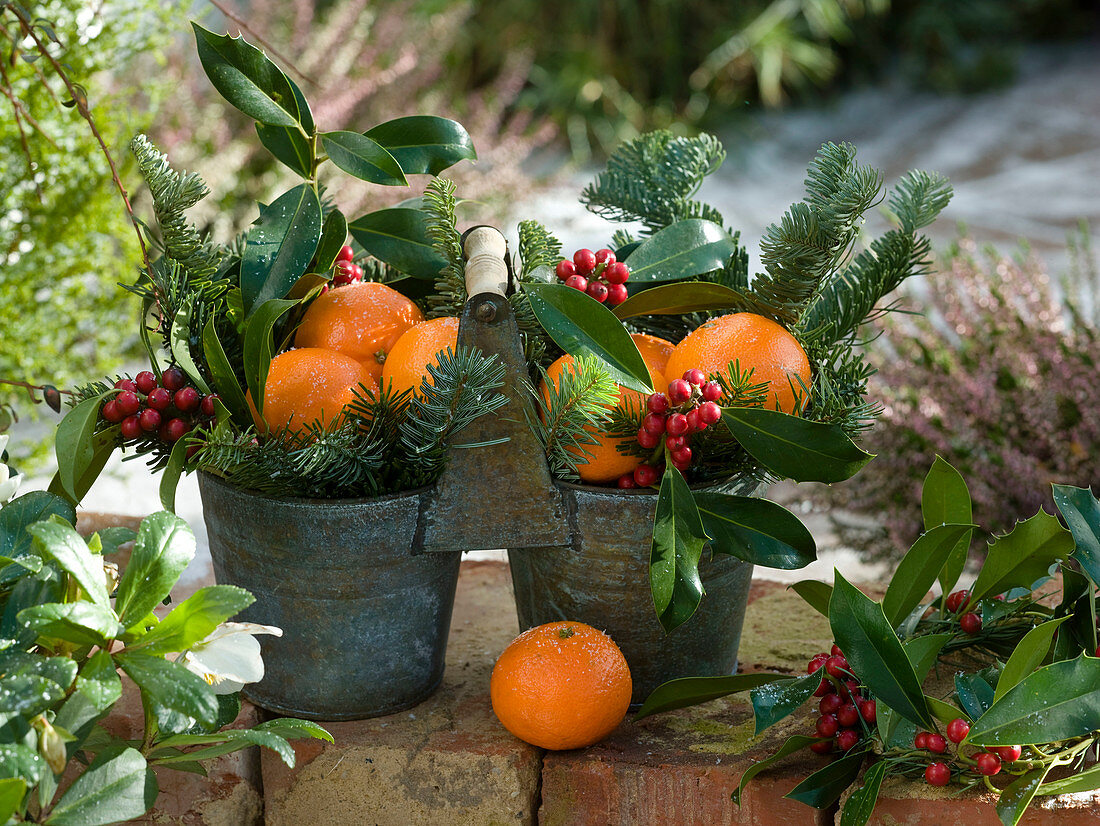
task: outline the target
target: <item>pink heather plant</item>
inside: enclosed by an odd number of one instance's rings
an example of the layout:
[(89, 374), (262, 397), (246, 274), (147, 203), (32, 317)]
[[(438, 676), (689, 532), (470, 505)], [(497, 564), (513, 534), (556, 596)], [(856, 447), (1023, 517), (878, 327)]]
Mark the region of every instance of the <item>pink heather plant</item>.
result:
[(866, 447), (879, 456), (845, 486), (850, 505), (885, 514), (892, 540), (907, 548), (921, 529), (920, 494), (923, 475), (939, 453), (967, 478), (974, 504), (975, 521), (1000, 534), (1044, 506), (1052, 514), (1051, 482), (1083, 486), (1100, 483), (1100, 330), (1083, 314), (1069, 311), (1055, 298), (1048, 274), (1032, 256), (1020, 261), (994, 255), (983, 261), (975, 257), (973, 242), (964, 239), (952, 253), (947, 270), (930, 280), (924, 316), (888, 316), (882, 324), (890, 333), (879, 340), (897, 348), (892, 354), (879, 346), (879, 368), (870, 395), (882, 399), (885, 409), (879, 424), (868, 434)]

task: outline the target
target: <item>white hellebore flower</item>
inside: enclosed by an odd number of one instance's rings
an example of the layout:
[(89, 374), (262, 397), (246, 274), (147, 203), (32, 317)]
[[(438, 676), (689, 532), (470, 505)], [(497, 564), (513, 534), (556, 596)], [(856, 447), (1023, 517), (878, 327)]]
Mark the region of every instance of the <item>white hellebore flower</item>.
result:
[(216, 694), (228, 694), (237, 692), (247, 683), (257, 682), (264, 677), (264, 666), (261, 655), (260, 644), (254, 635), (261, 634), (282, 635), (282, 630), (277, 627), (252, 623), (226, 622), (219, 625), (214, 631), (176, 659), (212, 686)]
[[(19, 473), (11, 477), (8, 466), (0, 461), (0, 507), (12, 499), (17, 491), (23, 476)], [(5, 450), (9, 439), (8, 433), (0, 435), (0, 455)]]

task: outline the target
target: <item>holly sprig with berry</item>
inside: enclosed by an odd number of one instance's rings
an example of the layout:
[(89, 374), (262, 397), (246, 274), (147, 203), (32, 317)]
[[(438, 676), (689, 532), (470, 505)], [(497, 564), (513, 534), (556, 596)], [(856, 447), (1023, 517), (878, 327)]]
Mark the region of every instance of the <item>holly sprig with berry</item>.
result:
[[(1098, 645), (1098, 583), (1100, 579), (1100, 500), (1088, 489), (1054, 484), (1054, 499), (1063, 522), (1042, 510), (989, 543), (971, 586), (957, 589), (975, 529), (965, 480), (939, 457), (925, 480), (921, 498), (926, 530), (901, 561), (880, 600), (866, 595), (836, 572), (834, 586), (808, 580), (791, 587), (828, 618), (835, 642), (809, 660), (805, 676), (756, 674), (677, 680), (662, 685), (645, 701), (638, 718), (749, 690), (758, 734), (806, 705), (816, 707), (806, 733), (791, 736), (773, 756), (754, 765), (742, 778), (733, 797), (738, 802), (747, 783), (778, 760), (805, 748), (829, 761), (812, 772), (786, 795), (817, 808), (831, 808), (851, 788), (840, 815), (845, 825), (860, 826), (869, 820), (884, 779), (896, 775), (934, 786), (952, 785), (995, 793), (997, 815), (1005, 826), (1018, 824), (1034, 797), (1100, 790), (1100, 649)], [(929, 598), (938, 583), (940, 595)]]

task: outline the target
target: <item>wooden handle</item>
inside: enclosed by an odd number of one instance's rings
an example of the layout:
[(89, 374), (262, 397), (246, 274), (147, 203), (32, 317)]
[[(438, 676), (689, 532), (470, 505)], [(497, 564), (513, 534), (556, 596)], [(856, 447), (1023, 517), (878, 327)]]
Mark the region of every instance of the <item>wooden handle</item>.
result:
[(475, 228), (467, 235), (464, 245), (464, 251), (467, 261), (465, 272), (467, 295), (471, 297), (483, 293), (490, 293), (505, 296), (508, 286), (508, 271), (505, 259), (507, 248), (505, 237), (497, 230), (488, 226)]

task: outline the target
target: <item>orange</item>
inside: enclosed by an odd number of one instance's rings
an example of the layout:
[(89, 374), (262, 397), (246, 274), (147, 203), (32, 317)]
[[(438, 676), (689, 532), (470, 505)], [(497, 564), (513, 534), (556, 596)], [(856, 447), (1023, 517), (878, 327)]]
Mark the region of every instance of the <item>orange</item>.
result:
[(411, 328), (397, 340), (386, 359), (382, 372), (381, 386), (386, 387), (392, 380), (392, 389), (395, 394), (407, 389), (417, 390), (426, 376), (430, 380), (427, 370), (428, 365), (438, 365), (438, 355), (447, 349), (456, 350), (459, 319), (452, 317), (441, 317), (423, 323)]
[[(671, 342), (652, 335), (634, 332), (631, 336), (647, 364), (654, 370), (663, 374), (669, 358), (675, 347)], [(655, 387), (655, 390), (663, 392), (665, 387)]]
[(408, 329), (424, 321), (424, 316), (414, 302), (388, 286), (372, 282), (363, 282), (328, 290), (310, 304), (295, 335), (295, 346), (333, 350), (354, 358), (365, 366), (376, 383), (381, 376), (384, 362), (396, 342)]
[(802, 383), (809, 387), (811, 383), (810, 365), (802, 346), (783, 326), (760, 315), (749, 313), (734, 313), (707, 321), (681, 341), (675, 348), (664, 371), (667, 381), (678, 379), (689, 369), (698, 368), (708, 375), (725, 374), (730, 362), (738, 361), (742, 372), (752, 371), (751, 383), (769, 382), (769, 396), (765, 403), (766, 407), (788, 413), (798, 413), (804, 406)]
[(600, 741), (616, 728), (627, 712), (632, 695), (632, 681), (627, 663), (617, 645), (603, 632), (580, 622), (552, 622), (531, 629), (518, 636), (499, 657), (491, 675), (490, 692), (493, 709), (500, 722), (515, 736), (538, 747), (553, 750), (582, 748)]
[(307, 424), (315, 422), (327, 423), (340, 414), (343, 408), (355, 399), (353, 391), (362, 383), (371, 394), (377, 390), (377, 384), (364, 366), (351, 357), (328, 350), (313, 348), (301, 348), (282, 353), (272, 359), (266, 381), (264, 393), (263, 422), (259, 417), (249, 396), (248, 402), (258, 429), (262, 432), (269, 428), (274, 432), (286, 425), (292, 430), (301, 432)]
[[(577, 471), (582, 481), (597, 484), (614, 482), (623, 474), (631, 472), (643, 462), (642, 458), (619, 452), (616, 445), (634, 442), (633, 437), (612, 437), (590, 428), (588, 432), (600, 439), (596, 445), (584, 445), (583, 449), (592, 456), (585, 462), (585, 455), (578, 450), (574, 452), (578, 458)], [(615, 408), (645, 411), (647, 395), (619, 385), (619, 395)], [(651, 382), (656, 389), (662, 389), (663, 377), (650, 351), (657, 348), (651, 343), (643, 342), (646, 348), (638, 347), (650, 372)], [(547, 370), (548, 379), (556, 386), (561, 371), (573, 363), (573, 357), (567, 354), (555, 361)], [(548, 399), (548, 390), (543, 386), (542, 393), (544, 400)], [(656, 342), (662, 341), (655, 337), (643, 336)], [(639, 333), (631, 337), (637, 341)]]

